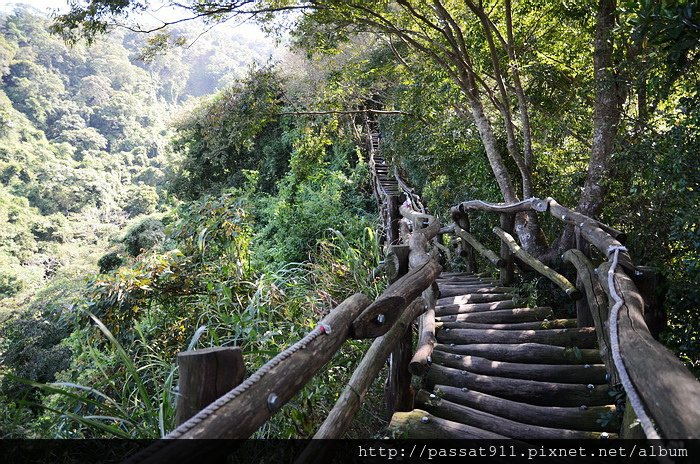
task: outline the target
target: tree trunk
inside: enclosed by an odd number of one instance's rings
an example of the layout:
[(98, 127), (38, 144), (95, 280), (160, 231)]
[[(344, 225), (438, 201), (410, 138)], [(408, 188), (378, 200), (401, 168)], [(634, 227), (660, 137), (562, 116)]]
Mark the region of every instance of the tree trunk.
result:
[[(600, 212), (606, 192), (605, 182), (610, 170), (610, 156), (613, 150), (621, 115), (621, 110), (625, 95), (625, 90), (619, 82), (613, 57), (613, 30), (615, 23), (616, 0), (599, 0), (594, 46), (594, 77), (596, 88), (593, 119), (593, 129), (591, 151), (587, 174), (576, 211), (595, 219)], [(558, 250), (562, 251), (572, 248), (574, 244), (574, 228), (568, 226), (559, 241)]]
[[(486, 151), (487, 157), (505, 202), (517, 202), (519, 199), (498, 148), (492, 125), (485, 113), (482, 103), (477, 96), (469, 95), (470, 108), (472, 117)], [(521, 243), (525, 249), (531, 252), (536, 256), (540, 256), (546, 247), (546, 240), (541, 230), (535, 213), (523, 213), (517, 215), (515, 230)], [(524, 183), (524, 192), (532, 191), (530, 184)]]
[(504, 199), (507, 202), (513, 202), (518, 201), (511, 179), (501, 155), (498, 149), (496, 140), (491, 123), (488, 119), (484, 111), (483, 104), (476, 95), (469, 95), (470, 108), (473, 119), (485, 148), (488, 160)]

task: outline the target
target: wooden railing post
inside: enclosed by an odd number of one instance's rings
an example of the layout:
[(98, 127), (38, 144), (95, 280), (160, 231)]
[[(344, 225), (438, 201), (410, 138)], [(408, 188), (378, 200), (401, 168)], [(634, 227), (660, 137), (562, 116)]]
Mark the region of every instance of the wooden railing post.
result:
[(241, 351), (239, 347), (215, 347), (198, 350), (181, 352), (177, 356), (180, 377), (176, 413), (176, 422), (178, 426), (220, 397), (241, 383), (245, 375), (245, 368)]
[[(594, 326), (594, 321), (590, 306), (586, 297), (576, 300), (577, 327), (590, 327)], [(590, 259), (590, 246), (581, 235), (580, 227), (575, 226), (576, 248), (583, 253), (586, 258)], [(584, 283), (580, 275), (577, 274), (575, 286), (580, 290), (584, 289)]]
[[(465, 270), (469, 273), (476, 274), (478, 271), (476, 260), (476, 256), (474, 248), (467, 242), (463, 242), (463, 254), (460, 255), (465, 259), (467, 269)], [(469, 215), (465, 213), (461, 216), (459, 225), (462, 229), (468, 233), (471, 233), (470, 226)]]
[(400, 242), (399, 227), (399, 222), (401, 218), (399, 211), (399, 206), (400, 204), (398, 195), (389, 195), (387, 198), (387, 212), (388, 216), (386, 225), (388, 229), (387, 232), (387, 242), (391, 245), (396, 245)]
[[(390, 366), (384, 393), (385, 407), (388, 417), (392, 416), (395, 411), (407, 411), (412, 409), (413, 403), (413, 396), (411, 390), (411, 376), (408, 370), (408, 366), (412, 355), (412, 331), (410, 325), (401, 337), (389, 356)], [(389, 283), (392, 284), (408, 273), (410, 248), (406, 245), (395, 245), (390, 247), (387, 259), (395, 266), (395, 270), (388, 268)]]
[[(507, 286), (512, 285), (514, 274), (513, 256), (507, 244), (501, 241), (500, 248), (500, 256), (505, 264), (500, 271), (500, 281), (502, 286)], [(512, 235), (514, 230), (515, 220), (515, 215), (511, 213), (502, 213), (500, 216), (500, 228), (507, 233)]]
[(631, 277), (644, 301), (644, 319), (649, 330), (652, 336), (658, 340), (659, 333), (665, 329), (667, 324), (667, 315), (664, 309), (663, 304), (665, 295), (661, 289), (662, 277), (658, 270), (654, 268), (645, 266), (637, 266)]

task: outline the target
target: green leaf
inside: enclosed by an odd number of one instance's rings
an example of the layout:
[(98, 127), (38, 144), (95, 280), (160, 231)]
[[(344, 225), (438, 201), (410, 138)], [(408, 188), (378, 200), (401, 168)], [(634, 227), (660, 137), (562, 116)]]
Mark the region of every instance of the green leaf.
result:
[(139, 373), (132, 359), (128, 355), (120, 344), (106, 326), (92, 313), (88, 313), (89, 317), (94, 321), (97, 326), (112, 344), (116, 351), (118, 356), (122, 361), (127, 370), (131, 375), (137, 387), (141, 401), (145, 404), (146, 409), (153, 410), (153, 404)]

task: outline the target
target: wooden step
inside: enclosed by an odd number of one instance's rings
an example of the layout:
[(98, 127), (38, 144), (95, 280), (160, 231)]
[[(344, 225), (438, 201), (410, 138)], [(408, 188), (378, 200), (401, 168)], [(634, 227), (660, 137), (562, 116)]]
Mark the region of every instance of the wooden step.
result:
[(597, 341), (594, 327), (587, 328), (534, 330), (511, 330), (507, 331), (501, 330), (459, 329), (444, 329), (435, 334), (439, 343), (467, 344), (498, 343), (512, 344), (519, 343), (535, 343), (567, 347), (594, 348)]
[[(436, 281), (440, 288), (451, 288), (455, 287), (460, 288), (475, 288), (477, 289), (481, 287), (492, 288), (498, 287), (501, 288), (498, 282), (483, 282), (478, 280), (465, 282), (461, 281)], [(512, 291), (515, 289), (512, 287), (506, 287), (508, 291)]]
[(484, 277), (472, 275), (446, 275), (443, 273), (435, 279), (439, 281), (457, 283), (461, 282), (478, 281), (495, 282), (499, 283), (499, 280), (492, 277)]
[(504, 330), (540, 330), (552, 328), (573, 328), (577, 327), (577, 319), (559, 319), (529, 322), (505, 323), (500, 323), (464, 322), (449, 322), (449, 316), (439, 318), (445, 322), (440, 321), (436, 321), (436, 328), (440, 329), (444, 328), (457, 329), (481, 329)]
[(465, 294), (472, 293), (489, 293), (488, 291), (480, 291), (480, 289), (495, 289), (497, 288), (501, 291), (497, 292), (491, 292), (491, 293), (512, 292), (514, 289), (507, 287), (502, 287), (494, 283), (482, 283), (478, 282), (470, 283), (461, 283), (457, 284), (449, 283), (438, 282), (438, 286), (441, 290), (446, 289), (453, 290), (455, 289), (466, 290)]
[(512, 299), (512, 295), (500, 293), (484, 293), (482, 294), (475, 294), (463, 295), (437, 299), (436, 305), (444, 306), (445, 305), (456, 305), (478, 303), (503, 301)]
[(488, 287), (470, 286), (466, 287), (458, 286), (445, 286), (438, 284), (439, 292), (439, 298), (443, 298), (473, 294), (478, 294), (489, 293), (494, 294), (498, 293), (503, 294), (508, 294), (512, 295), (514, 289), (510, 287)]
[(555, 364), (597, 364), (602, 363), (599, 351), (595, 349), (583, 349), (533, 343), (511, 344), (500, 344), (487, 343), (483, 344), (439, 344), (435, 346), (436, 350), (452, 353), (485, 357), (495, 361), (504, 361), (526, 363)]
[(592, 384), (601, 385), (606, 383), (606, 368), (604, 364), (567, 365), (559, 364), (546, 364), (518, 363), (498, 361), (493, 361), (483, 357), (461, 355), (434, 350), (432, 356), (432, 362), (444, 366), (467, 371), (472, 373), (492, 376), (548, 382), (586, 384)]
[(477, 278), (479, 277), (471, 273), (465, 272), (442, 272), (439, 277), (439, 278), (452, 277), (466, 277)]
[(617, 432), (619, 428), (619, 420), (612, 420), (603, 425), (602, 417), (614, 416), (617, 408), (613, 405), (586, 407), (568, 407), (540, 406), (527, 404), (500, 398), (480, 392), (443, 385), (436, 385), (434, 391), (436, 395), (452, 402), (477, 409), (502, 417), (523, 423), (556, 428), (573, 428), (577, 430), (604, 432)]
[(398, 438), (425, 439), (506, 439), (507, 437), (471, 426), (437, 417), (423, 410), (415, 409), (413, 411), (407, 412), (397, 412), (393, 414), (389, 427), (391, 434)]
[(475, 282), (486, 283), (492, 283), (496, 284), (500, 283), (498, 280), (490, 278), (473, 277), (455, 276), (451, 276), (445, 277), (444, 274), (442, 276), (437, 278), (436, 281), (439, 283), (452, 283), (454, 284)]
[(440, 305), (435, 305), (435, 310), (436, 316), (443, 316), (488, 311), (507, 309), (513, 309), (518, 306), (516, 302), (512, 300), (504, 300), (504, 301), (485, 303), (460, 304)]
[(422, 390), (417, 394), (417, 404), (430, 413), (441, 418), (461, 423), (504, 435), (510, 438), (523, 439), (600, 439), (601, 432), (584, 431), (547, 427), (518, 422), (463, 405), (451, 402)]
[[(443, 329), (465, 329), (470, 327), (464, 327), (448, 325), (449, 322), (456, 323), (466, 322), (475, 323), (492, 323), (490, 324), (542, 321), (542, 319), (553, 316), (551, 307), (537, 307), (535, 308), (517, 308), (476, 312), (436, 317), (436, 321), (445, 322)], [(488, 330), (490, 328), (484, 327), (472, 327), (476, 329)]]
[(471, 389), (498, 397), (535, 405), (548, 406), (577, 407), (583, 405), (588, 407), (612, 404), (613, 398), (608, 394), (609, 390), (608, 385), (575, 384), (548, 382), (487, 376), (447, 367), (432, 363), (424, 379), (427, 386), (444, 385)]

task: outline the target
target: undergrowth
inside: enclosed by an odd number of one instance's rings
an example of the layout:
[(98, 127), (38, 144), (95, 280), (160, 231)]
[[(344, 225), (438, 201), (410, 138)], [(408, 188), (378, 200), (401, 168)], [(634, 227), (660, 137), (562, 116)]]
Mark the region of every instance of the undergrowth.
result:
[[(174, 356), (180, 351), (215, 346), (240, 346), (249, 374), (314, 328), (320, 319), (351, 294), (362, 292), (372, 300), (387, 284), (372, 272), (379, 265), (379, 251), (373, 229), (367, 226), (349, 234), (330, 228), (319, 236), (306, 261), (270, 268), (251, 265), (250, 248), (256, 238), (244, 199), (230, 192), (219, 197), (206, 197), (165, 218), (166, 234), (160, 244), (117, 268), (92, 280), (87, 292), (71, 306), (51, 315), (27, 320), (26, 315), (3, 322), (3, 331), (13, 331), (13, 340), (19, 342), (36, 326), (59, 324), (67, 329), (57, 336), (43, 335), (50, 343), (21, 359), (17, 355), (20, 343), (3, 346), (4, 362), (0, 393), (3, 397), (0, 437), (81, 438), (159, 438), (174, 429), (178, 374)], [(349, 340), (330, 362), (295, 398), (256, 433), (257, 438), (310, 438), (327, 415), (368, 346), (366, 342)], [(372, 408), (363, 408), (349, 435), (368, 436), (383, 423), (379, 413)], [(40, 364), (44, 356), (58, 345), (65, 355), (67, 364), (54, 370)], [(381, 388), (377, 382), (367, 401), (371, 404), (381, 404)], [(43, 367), (42, 376), (33, 374), (31, 366)]]

